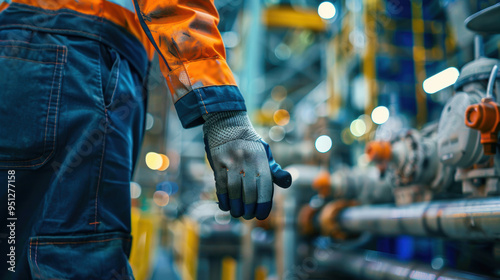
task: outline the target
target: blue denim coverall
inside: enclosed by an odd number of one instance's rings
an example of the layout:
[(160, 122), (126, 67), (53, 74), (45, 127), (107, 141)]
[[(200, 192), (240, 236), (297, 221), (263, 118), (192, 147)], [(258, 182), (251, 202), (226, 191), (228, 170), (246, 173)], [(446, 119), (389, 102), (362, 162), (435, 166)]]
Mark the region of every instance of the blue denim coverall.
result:
[[(3, 187), (0, 196), (0, 279), (133, 279), (128, 259), (131, 244), (130, 227), (130, 182), (143, 135), (147, 94), (145, 89), (149, 60), (144, 43), (120, 26), (100, 17), (68, 9), (47, 9), (13, 2), (0, 16), (0, 183)], [(222, 77), (212, 85), (209, 78), (185, 87), (174, 78), (203, 65), (185, 63), (186, 72), (168, 68), (173, 71), (167, 75), (178, 113), (184, 126), (188, 127), (202, 124), (202, 114), (230, 110), (245, 110), (243, 98), (234, 85), (219, 85), (227, 79)], [(212, 60), (199, 60), (212, 65), (221, 65), (221, 57)]]

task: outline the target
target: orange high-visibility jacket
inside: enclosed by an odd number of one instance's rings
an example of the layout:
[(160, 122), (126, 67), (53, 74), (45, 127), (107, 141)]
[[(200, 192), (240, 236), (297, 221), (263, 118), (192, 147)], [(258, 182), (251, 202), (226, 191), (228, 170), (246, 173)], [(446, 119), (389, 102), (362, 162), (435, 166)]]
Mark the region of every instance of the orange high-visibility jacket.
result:
[[(162, 72), (166, 80), (174, 101), (177, 112), (184, 127), (191, 127), (203, 123), (202, 115), (214, 112), (234, 110), (246, 110), (243, 98), (236, 85), (235, 80), (225, 58), (225, 49), (217, 25), (219, 21), (219, 16), (212, 0), (12, 0), (13, 3), (17, 3), (53, 11), (57, 10), (68, 9), (87, 15), (100, 17), (124, 28), (142, 42), (151, 60), (154, 48), (159, 53)], [(5, 9), (7, 4), (0, 5), (0, 10)]]

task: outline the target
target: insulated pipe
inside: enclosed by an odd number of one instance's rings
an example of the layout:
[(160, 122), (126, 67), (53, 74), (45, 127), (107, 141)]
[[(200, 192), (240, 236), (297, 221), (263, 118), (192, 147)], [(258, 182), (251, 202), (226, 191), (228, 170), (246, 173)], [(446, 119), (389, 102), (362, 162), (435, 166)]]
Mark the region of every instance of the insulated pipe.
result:
[(418, 203), (399, 207), (392, 205), (362, 206), (348, 207), (341, 211), (337, 217), (330, 217), (336, 221), (341, 229), (348, 233), (354, 233), (369, 232), (382, 235), (394, 236), (403, 234), (417, 236), (431, 236), (455, 239), (476, 240), (491, 240), (500, 239), (500, 198), (475, 199)]
[(430, 279), (463, 280), (475, 280), (498, 279), (492, 277), (473, 274), (471, 273), (445, 268), (436, 270), (426, 264), (415, 262), (408, 263), (399, 261), (384, 257), (377, 253), (368, 251), (364, 253), (357, 253), (332, 250), (322, 252), (323, 258), (316, 263), (318, 271), (330, 272), (336, 272), (348, 275), (355, 279), (371, 279), (375, 280), (379, 279), (390, 280)]

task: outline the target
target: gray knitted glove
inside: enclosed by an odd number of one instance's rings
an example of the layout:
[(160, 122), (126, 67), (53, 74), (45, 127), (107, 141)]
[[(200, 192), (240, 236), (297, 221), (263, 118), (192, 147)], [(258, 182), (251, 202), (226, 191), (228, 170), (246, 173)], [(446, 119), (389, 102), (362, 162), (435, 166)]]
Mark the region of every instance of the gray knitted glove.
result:
[(284, 188), (288, 188), (291, 184), (291, 175), (285, 171), (274, 161), (269, 147), (255, 131), (245, 111), (229, 111), (204, 115), (205, 123), (203, 127), (206, 153), (210, 164), (215, 174), (216, 191), (219, 202), (219, 208), (224, 211), (229, 211), (234, 218), (242, 216), (246, 219), (256, 218), (261, 220), (266, 218), (269, 214), (272, 206), (273, 182)]

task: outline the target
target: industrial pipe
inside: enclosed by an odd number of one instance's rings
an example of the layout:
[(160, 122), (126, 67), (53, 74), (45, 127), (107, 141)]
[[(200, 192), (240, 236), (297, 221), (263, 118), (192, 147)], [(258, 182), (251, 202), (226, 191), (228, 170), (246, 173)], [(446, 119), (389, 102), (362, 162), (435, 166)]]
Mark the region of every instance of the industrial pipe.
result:
[(394, 236), (403, 234), (417, 236), (431, 236), (455, 239), (476, 240), (491, 240), (500, 239), (500, 198), (475, 199), (419, 203), (398, 207), (391, 205), (361, 206), (348, 207), (337, 213), (335, 217), (331, 215), (330, 219), (338, 224), (340, 229), (348, 233), (354, 233), (369, 232), (382, 235)]
[(318, 260), (317, 267), (317, 271), (326, 271), (342, 273), (352, 277), (354, 279), (371, 279), (375, 280), (382, 279), (400, 280), (419, 279), (435, 279), (458, 280), (475, 280), (498, 279), (493, 277), (478, 275), (466, 272), (445, 268), (437, 270), (426, 264), (415, 262), (406, 263), (385, 257), (378, 253), (369, 251), (364, 253), (359, 253), (334, 250), (326, 250), (322, 252), (323, 257), (322, 260)]

